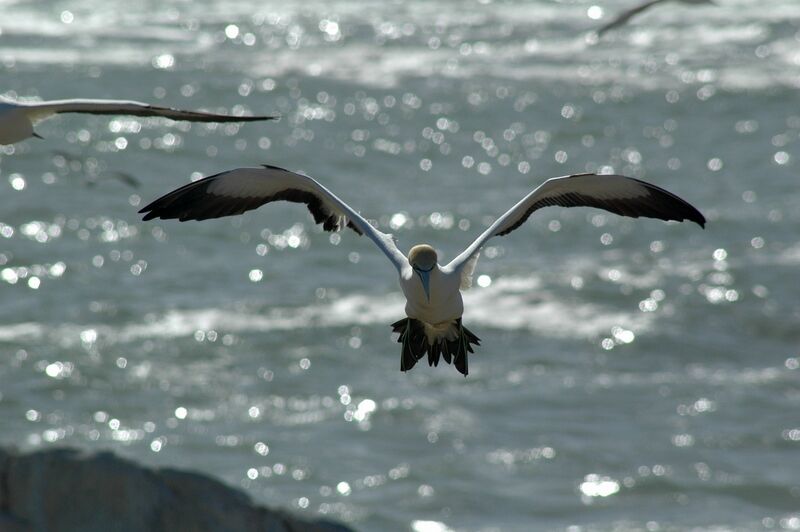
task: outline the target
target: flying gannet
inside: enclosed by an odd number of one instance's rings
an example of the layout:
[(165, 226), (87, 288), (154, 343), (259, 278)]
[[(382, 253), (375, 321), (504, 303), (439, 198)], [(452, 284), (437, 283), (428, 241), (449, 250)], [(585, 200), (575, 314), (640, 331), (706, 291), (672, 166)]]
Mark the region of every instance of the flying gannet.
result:
[[(622, 12), (617, 17), (600, 28), (596, 32), (597, 37), (601, 37), (607, 32), (618, 27), (623, 25), (635, 16), (652, 7), (671, 0), (648, 0), (636, 6)], [(672, 0), (687, 4), (715, 4), (714, 0)]]
[(644, 181), (619, 175), (580, 174), (548, 179), (500, 217), (465, 250), (448, 264), (441, 266), (436, 251), (428, 243), (411, 247), (408, 258), (399, 250), (392, 235), (380, 231), (316, 180), (275, 166), (265, 166), (252, 168), (240, 168), (210, 176), (185, 185), (157, 199), (140, 210), (144, 220), (155, 219), (202, 220), (240, 214), (270, 202), (285, 201), (306, 204), (315, 221), (326, 231), (334, 232), (346, 227), (371, 239), (389, 259), (399, 273), (399, 282), (406, 299), (405, 318), (392, 325), (402, 346), (400, 370), (408, 372), (427, 352), (429, 365), (437, 366), (440, 356), (466, 376), (468, 372), (467, 356), (481, 340), (462, 325), (463, 304), (461, 290), (469, 289), (481, 248), (493, 237), (506, 235), (522, 225), (535, 210), (556, 205), (567, 207), (587, 206), (600, 208), (619, 215), (681, 221), (690, 220), (704, 227), (705, 217), (687, 202), (667, 191)]
[(235, 116), (196, 111), (188, 111), (153, 105), (134, 101), (91, 99), (76, 99), (30, 102), (13, 101), (0, 97), (0, 145), (11, 144), (33, 137), (43, 138), (32, 129), (36, 123), (61, 113), (79, 113), (109, 115), (154, 116), (164, 117), (173, 120), (182, 120), (196, 122), (243, 122), (269, 120), (275, 120), (277, 116)]

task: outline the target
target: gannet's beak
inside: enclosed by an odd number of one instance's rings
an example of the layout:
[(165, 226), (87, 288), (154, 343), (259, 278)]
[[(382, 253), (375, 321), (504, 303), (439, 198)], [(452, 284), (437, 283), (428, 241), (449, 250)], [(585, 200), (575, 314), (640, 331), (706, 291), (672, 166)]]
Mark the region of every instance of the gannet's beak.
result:
[(429, 285), (430, 279), (430, 271), (415, 270), (421, 281), (427, 298), (428, 302), (430, 302), (430, 289)]

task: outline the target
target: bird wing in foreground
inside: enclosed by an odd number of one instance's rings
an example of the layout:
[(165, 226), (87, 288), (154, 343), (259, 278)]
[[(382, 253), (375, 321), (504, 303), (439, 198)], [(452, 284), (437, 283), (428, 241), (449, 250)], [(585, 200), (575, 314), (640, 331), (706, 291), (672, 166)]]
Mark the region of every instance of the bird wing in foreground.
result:
[(243, 122), (269, 120), (275, 120), (278, 116), (239, 116), (227, 115), (198, 111), (188, 111), (133, 101), (94, 99), (69, 99), (38, 102), (13, 102), (19, 106), (26, 109), (26, 114), (33, 120), (42, 120), (54, 114), (67, 113), (82, 113), (106, 115), (157, 116), (177, 120), (182, 120), (196, 122)]
[(534, 190), (498, 219), (463, 252), (442, 269), (447, 272), (461, 271), (463, 287), (465, 275), (471, 277), (480, 250), (490, 238), (508, 234), (523, 224), (533, 212), (543, 207), (556, 205), (566, 207), (586, 206), (600, 208), (619, 215), (637, 218), (641, 216), (666, 220), (679, 221), (690, 220), (704, 228), (705, 219), (701, 213), (691, 205), (677, 196), (659, 187), (637, 179), (619, 175), (576, 174), (570, 176), (551, 178)]
[(138, 212), (145, 213), (144, 220), (155, 219), (202, 220), (240, 214), (274, 201), (286, 201), (306, 204), (316, 223), (321, 224), (325, 231), (335, 232), (347, 226), (360, 235), (365, 235), (374, 241), (400, 272), (410, 267), (407, 258), (397, 247), (391, 235), (383, 233), (375, 228), (355, 211), (314, 179), (277, 167), (265, 165), (263, 167), (241, 168), (207, 177), (183, 186), (157, 199)]

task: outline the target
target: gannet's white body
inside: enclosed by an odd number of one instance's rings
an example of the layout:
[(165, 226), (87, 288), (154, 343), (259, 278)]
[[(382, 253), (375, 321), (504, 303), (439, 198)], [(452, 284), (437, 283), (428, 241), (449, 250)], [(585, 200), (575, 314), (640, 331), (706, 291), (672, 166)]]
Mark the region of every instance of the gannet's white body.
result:
[(460, 290), (461, 280), (461, 272), (455, 271), (444, 271), (438, 263), (429, 274), (430, 297), (428, 300), (423, 286), (418, 276), (414, 274), (413, 268), (408, 268), (400, 274), (400, 286), (407, 300), (405, 308), (406, 315), (430, 324), (449, 322), (462, 316), (464, 308)]
[(11, 144), (33, 137), (42, 138), (32, 129), (36, 123), (61, 113), (78, 113), (112, 115), (157, 116), (178, 120), (201, 122), (239, 122), (269, 120), (277, 118), (273, 116), (235, 116), (195, 111), (188, 111), (159, 106), (133, 101), (90, 99), (77, 99), (31, 102), (22, 102), (0, 99), (0, 145)]
[(617, 214), (634, 217), (642, 216), (676, 221), (691, 220), (703, 226), (706, 220), (694, 207), (676, 196), (652, 184), (620, 175), (581, 174), (550, 179), (534, 190), (499, 218), (465, 250), (448, 264), (440, 266), (436, 251), (427, 244), (414, 246), (406, 257), (397, 247), (392, 236), (378, 230), (349, 206), (312, 178), (272, 166), (241, 168), (208, 177), (188, 184), (155, 200), (141, 210), (146, 221), (154, 218), (188, 220), (201, 220), (239, 214), (273, 201), (288, 201), (306, 204), (314, 218), (327, 231), (337, 231), (346, 226), (371, 239), (395, 266), (406, 302), (405, 311), (407, 318), (392, 325), (402, 344), (401, 370), (408, 370), (427, 353), (430, 365), (437, 365), (440, 355), (465, 375), (468, 371), (467, 355), (480, 340), (460, 323), (464, 310), (461, 292), (469, 287), (481, 248), (492, 237), (505, 235), (523, 224), (534, 210), (551, 205), (598, 207)]

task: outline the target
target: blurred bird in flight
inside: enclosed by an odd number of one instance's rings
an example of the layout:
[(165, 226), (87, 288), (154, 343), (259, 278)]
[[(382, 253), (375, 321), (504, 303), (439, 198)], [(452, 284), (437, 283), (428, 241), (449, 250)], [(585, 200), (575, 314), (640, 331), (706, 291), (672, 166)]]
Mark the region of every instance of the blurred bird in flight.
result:
[(715, 4), (714, 0), (648, 0), (636, 6), (624, 11), (611, 21), (595, 31), (598, 38), (601, 37), (610, 30), (615, 29), (627, 23), (630, 19), (656, 5), (672, 1), (685, 4), (698, 5), (704, 4), (709, 5)]
[(32, 137), (43, 138), (32, 129), (36, 123), (61, 113), (77, 113), (107, 115), (123, 115), (168, 118), (172, 120), (180, 120), (196, 122), (242, 122), (276, 120), (277, 116), (236, 116), (197, 111), (180, 110), (133, 101), (93, 99), (77, 99), (31, 102), (14, 101), (0, 97), (0, 145), (16, 143)]

